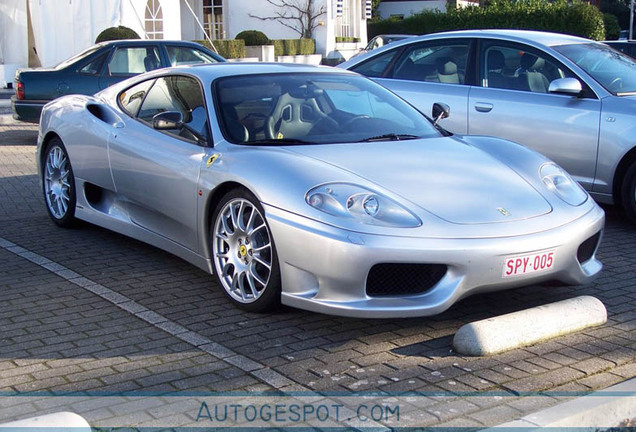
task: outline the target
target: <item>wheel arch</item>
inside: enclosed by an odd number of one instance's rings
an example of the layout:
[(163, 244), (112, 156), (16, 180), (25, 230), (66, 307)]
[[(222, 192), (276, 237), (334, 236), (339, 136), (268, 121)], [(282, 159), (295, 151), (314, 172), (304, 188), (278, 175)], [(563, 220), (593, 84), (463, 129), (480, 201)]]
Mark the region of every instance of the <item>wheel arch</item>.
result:
[(40, 166), (41, 166), (45, 156), (45, 151), (49, 144), (51, 140), (55, 139), (56, 138), (63, 142), (61, 138), (57, 133), (53, 131), (49, 131), (44, 137), (42, 141), (41, 152), (40, 150), (39, 159)]
[(612, 189), (612, 193), (615, 205), (619, 206), (623, 206), (622, 199), (622, 187), (625, 177), (630, 166), (634, 163), (636, 163), (636, 147), (634, 147), (625, 154), (619, 163), (616, 170), (614, 175)]
[(206, 257), (211, 258), (210, 246), (210, 240), (207, 234), (209, 231), (212, 217), (215, 209), (219, 203), (220, 199), (226, 194), (232, 190), (237, 189), (242, 189), (247, 191), (253, 195), (258, 199), (258, 195), (252, 190), (243, 184), (235, 181), (225, 181), (217, 186), (209, 193), (205, 207), (203, 218), (204, 239), (205, 253)]

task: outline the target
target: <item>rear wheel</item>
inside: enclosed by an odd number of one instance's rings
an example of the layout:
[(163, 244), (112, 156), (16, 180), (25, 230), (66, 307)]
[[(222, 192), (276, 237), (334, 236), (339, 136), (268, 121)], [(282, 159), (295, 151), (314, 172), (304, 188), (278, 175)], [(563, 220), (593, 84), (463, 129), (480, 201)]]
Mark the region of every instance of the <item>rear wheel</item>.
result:
[(74, 177), (69, 157), (63, 144), (59, 138), (54, 138), (49, 141), (44, 153), (42, 174), (43, 190), (47, 211), (52, 220), (58, 225), (62, 227), (70, 227), (75, 221), (76, 194), (75, 190)]
[(264, 217), (264, 211), (254, 196), (246, 190), (236, 189), (225, 195), (220, 201), (214, 212), (210, 232), (210, 241), (217, 280), (226, 294), (235, 305), (248, 311), (261, 312), (273, 309), (280, 304), (281, 286), (279, 267), (275, 248), (270, 229)]

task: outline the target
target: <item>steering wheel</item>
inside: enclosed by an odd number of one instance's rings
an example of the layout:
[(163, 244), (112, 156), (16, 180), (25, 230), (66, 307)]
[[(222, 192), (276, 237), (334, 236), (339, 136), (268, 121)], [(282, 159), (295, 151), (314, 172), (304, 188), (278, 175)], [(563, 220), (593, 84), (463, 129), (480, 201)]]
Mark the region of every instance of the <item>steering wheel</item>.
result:
[(346, 130), (353, 124), (357, 121), (365, 119), (369, 119), (371, 117), (368, 115), (357, 115), (344, 122), (341, 127), (342, 129)]
[(609, 89), (614, 90), (619, 90), (623, 88), (623, 79), (620, 77), (616, 77), (616, 78), (612, 80), (608, 86)]

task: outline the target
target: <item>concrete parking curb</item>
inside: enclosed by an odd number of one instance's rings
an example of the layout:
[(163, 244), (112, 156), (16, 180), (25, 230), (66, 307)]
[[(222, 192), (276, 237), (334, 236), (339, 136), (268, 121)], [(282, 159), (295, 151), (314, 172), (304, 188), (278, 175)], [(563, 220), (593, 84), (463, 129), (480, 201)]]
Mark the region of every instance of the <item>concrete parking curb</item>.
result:
[(57, 432), (67, 432), (71, 430), (74, 432), (91, 432), (91, 428), (84, 418), (76, 414), (69, 412), (60, 412), (42, 416), (26, 419), (4, 424), (0, 424), (0, 431), (12, 431), (19, 430), (23, 432), (36, 431)]
[(459, 354), (474, 356), (483, 356), (497, 354), (513, 349), (538, 343), (556, 337), (576, 332), (588, 328), (604, 324), (607, 320), (607, 313), (605, 307), (601, 301), (591, 296), (581, 296), (565, 300), (487, 319), (470, 323), (463, 326), (456, 333), (453, 340), (453, 347)]
[(621, 420), (636, 417), (636, 379), (632, 379), (610, 387), (540, 411), (526, 416), (520, 419), (491, 428), (483, 430), (482, 432), (495, 432), (502, 429), (513, 428), (536, 429), (550, 427), (585, 428), (605, 428), (616, 427)]

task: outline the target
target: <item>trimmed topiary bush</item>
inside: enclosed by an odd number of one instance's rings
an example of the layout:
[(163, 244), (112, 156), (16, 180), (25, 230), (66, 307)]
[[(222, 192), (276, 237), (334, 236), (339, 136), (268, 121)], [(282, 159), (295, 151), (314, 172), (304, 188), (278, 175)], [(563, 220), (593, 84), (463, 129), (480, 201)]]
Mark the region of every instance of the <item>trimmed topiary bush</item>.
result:
[(241, 39), (245, 41), (245, 46), (250, 46), (269, 45), (270, 41), (268, 37), (262, 32), (257, 30), (245, 30), (236, 35), (235, 39)]
[(452, 9), (446, 13), (435, 11), (426, 11), (401, 20), (391, 19), (368, 23), (368, 38), (381, 34), (394, 33), (417, 34), (425, 34), (443, 31), (466, 29), (519, 29), (549, 31), (580, 36), (596, 40), (602, 40), (606, 37), (602, 14), (596, 7), (578, 0), (570, 4), (565, 0), (556, 0), (551, 3), (544, 0), (490, 0), (485, 7), (470, 6), (457, 9)]
[(104, 30), (96, 37), (95, 43), (98, 43), (106, 41), (128, 39), (140, 39), (140, 36), (133, 30), (127, 27), (123, 26), (119, 26), (117, 27), (111, 27)]

